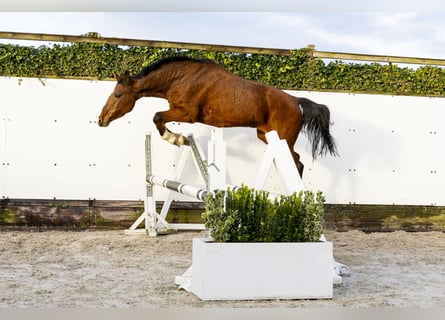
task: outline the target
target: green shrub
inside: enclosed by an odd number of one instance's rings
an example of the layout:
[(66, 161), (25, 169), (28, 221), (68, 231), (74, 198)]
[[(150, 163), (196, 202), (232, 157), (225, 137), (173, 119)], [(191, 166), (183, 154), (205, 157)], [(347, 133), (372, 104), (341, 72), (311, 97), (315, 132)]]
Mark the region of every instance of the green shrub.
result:
[(225, 191), (220, 190), (208, 195), (205, 201), (205, 211), (203, 215), (206, 228), (210, 230), (211, 237), (218, 242), (313, 242), (318, 241), (322, 233), (322, 221), (324, 213), (323, 205), (325, 200), (321, 192), (306, 191), (288, 196), (281, 196), (273, 200), (269, 200), (269, 193), (264, 191), (258, 191), (242, 186), (239, 190), (233, 191), (229, 190)]

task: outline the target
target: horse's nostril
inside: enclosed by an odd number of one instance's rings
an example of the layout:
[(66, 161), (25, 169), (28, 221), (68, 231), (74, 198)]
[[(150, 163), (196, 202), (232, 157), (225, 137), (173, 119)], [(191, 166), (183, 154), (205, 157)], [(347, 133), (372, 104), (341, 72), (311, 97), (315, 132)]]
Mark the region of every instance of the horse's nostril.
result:
[(101, 119), (98, 119), (98, 124), (101, 128), (102, 127), (108, 126), (106, 124), (103, 120), (104, 119), (99, 118)]
[(97, 122), (100, 127), (107, 127), (109, 124), (110, 123), (105, 121), (101, 118), (99, 118)]

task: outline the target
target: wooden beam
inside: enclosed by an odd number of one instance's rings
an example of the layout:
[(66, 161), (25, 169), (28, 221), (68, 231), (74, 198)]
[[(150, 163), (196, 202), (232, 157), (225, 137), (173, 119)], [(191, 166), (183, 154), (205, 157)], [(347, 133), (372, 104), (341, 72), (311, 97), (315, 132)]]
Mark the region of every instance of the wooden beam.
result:
[(97, 36), (93, 33), (86, 35), (77, 36), (69, 35), (47, 34), (11, 32), (0, 32), (0, 38), (22, 40), (44, 41), (53, 42), (81, 42), (118, 45), (131, 46), (141, 46), (157, 48), (170, 48), (177, 49), (200, 50), (216, 51), (221, 52), (248, 53), (278, 55), (290, 55), (293, 53), (288, 49), (277, 49), (269, 48), (249, 47), (225, 45), (177, 42), (151, 40), (104, 37)]
[[(145, 209), (142, 201), (71, 200), (51, 199), (0, 199), (0, 230), (7, 228), (28, 228), (32, 227), (43, 228), (60, 228), (77, 230), (86, 229), (124, 229), (129, 227)], [(368, 232), (387, 232), (400, 230), (409, 231), (440, 231), (445, 232), (445, 207), (441, 206), (378, 205), (340, 204), (325, 204), (324, 228), (340, 231), (357, 230)], [(202, 216), (204, 209), (204, 202), (173, 202), (170, 208), (168, 223), (203, 223)], [(158, 200), (157, 209), (161, 208), (163, 203)]]
[[(222, 52), (273, 55), (292, 56), (293, 49), (264, 48), (226, 45), (177, 42), (150, 40), (107, 37), (102, 37), (96, 33), (90, 33), (78, 36), (72, 35), (46, 34), (32, 33), (10, 32), (0, 31), (0, 38), (6, 39), (25, 40), (55, 42), (82, 42), (131, 46), (141, 46), (157, 48), (168, 48), (190, 50), (202, 50)], [(315, 46), (308, 45), (309, 53), (312, 57), (324, 59), (364, 61), (383, 62), (426, 65), (445, 66), (445, 59), (392, 56), (377, 55), (320, 51), (315, 50)]]
[(445, 60), (441, 59), (424, 58), (410, 57), (392, 56), (374, 55), (361, 54), (349, 53), (331, 52), (323, 51), (313, 51), (312, 56), (315, 57), (324, 59), (347, 60), (367, 61), (378, 62), (404, 63), (409, 64), (432, 65), (445, 66)]

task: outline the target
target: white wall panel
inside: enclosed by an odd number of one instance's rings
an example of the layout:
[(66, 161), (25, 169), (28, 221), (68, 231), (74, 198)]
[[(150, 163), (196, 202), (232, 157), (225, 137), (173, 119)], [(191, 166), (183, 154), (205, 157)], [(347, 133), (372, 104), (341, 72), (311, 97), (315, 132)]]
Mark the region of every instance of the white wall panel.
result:
[[(114, 82), (67, 80), (44, 80), (45, 85), (37, 79), (0, 78), (0, 95), (2, 99), (0, 106), (0, 196), (14, 198), (44, 198), (132, 200), (143, 199), (145, 192), (144, 136), (146, 131), (152, 131), (153, 155), (153, 167), (156, 174), (166, 178), (173, 178), (182, 149), (168, 144), (160, 138), (152, 122), (154, 112), (167, 109), (167, 101), (148, 97), (138, 101), (133, 111), (105, 128), (97, 127), (96, 118), (114, 86)], [(445, 186), (445, 152), (442, 147), (445, 137), (442, 121), (445, 117), (445, 98), (402, 97), (292, 91), (294, 95), (307, 97), (329, 106), (333, 122), (332, 133), (337, 141), (340, 157), (326, 157), (312, 161), (306, 137), (302, 133), (295, 148), (300, 153), (305, 166), (304, 183), (308, 188), (322, 190), (330, 203), (427, 204), (445, 205), (445, 199), (441, 194)], [(228, 149), (227, 170), (228, 183), (253, 185), (265, 146), (256, 137), (255, 128), (228, 128), (223, 130)], [(168, 125), (173, 132), (193, 133), (206, 152), (211, 127), (200, 124), (176, 124)], [(182, 181), (193, 184), (203, 184), (191, 162)], [(281, 185), (271, 169), (267, 189), (272, 192), (281, 192)], [(160, 198), (164, 197), (167, 191), (156, 189)], [(178, 195), (177, 199), (186, 199)]]
[(309, 93), (308, 96), (319, 102), (328, 104), (331, 110), (332, 118), (335, 123), (331, 130), (337, 141), (341, 157), (320, 159), (312, 163), (305, 158), (310, 167), (304, 178), (307, 186), (324, 190), (330, 202), (345, 203), (406, 204), (445, 204), (442, 194), (445, 181), (445, 155), (442, 146), (444, 139), (443, 127), (439, 122), (445, 115), (445, 99), (437, 98), (401, 97), (370, 95), (349, 95), (334, 93)]

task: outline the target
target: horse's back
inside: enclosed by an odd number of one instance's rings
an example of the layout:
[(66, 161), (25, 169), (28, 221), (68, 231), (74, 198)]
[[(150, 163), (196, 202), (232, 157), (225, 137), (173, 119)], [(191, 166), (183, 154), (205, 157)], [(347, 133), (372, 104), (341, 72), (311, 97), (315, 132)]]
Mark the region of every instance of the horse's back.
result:
[(175, 83), (171, 90), (169, 101), (174, 106), (184, 105), (186, 103), (191, 112), (195, 115), (196, 121), (220, 127), (243, 126), (255, 127), (265, 123), (270, 118), (279, 119), (284, 121), (286, 117), (295, 117), (290, 113), (295, 113), (298, 108), (296, 98), (279, 89), (266, 84), (246, 79), (232, 73), (214, 62), (189, 64), (187, 72), (182, 80)]

